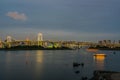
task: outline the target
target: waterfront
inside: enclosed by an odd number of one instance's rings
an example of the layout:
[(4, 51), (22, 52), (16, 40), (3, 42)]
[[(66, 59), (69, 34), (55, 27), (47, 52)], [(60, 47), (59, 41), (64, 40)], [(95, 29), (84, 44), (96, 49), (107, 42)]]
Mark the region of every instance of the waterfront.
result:
[[(107, 56), (102, 58), (94, 58), (93, 54), (95, 53), (86, 51), (86, 49), (81, 49), (77, 50), (35, 50), (17, 51), (0, 51), (0, 80), (80, 80), (82, 76), (83, 77), (88, 76), (86, 77), (91, 78), (93, 75), (93, 71), (96, 70), (105, 70), (116, 71), (120, 72), (120, 66), (119, 62), (120, 58), (120, 51), (97, 51), (102, 53), (107, 54)], [(73, 62), (82, 63), (83, 61), (84, 65), (85, 66), (73, 67), (73, 66)], [(79, 71), (79, 73), (76, 73), (76, 71)]]

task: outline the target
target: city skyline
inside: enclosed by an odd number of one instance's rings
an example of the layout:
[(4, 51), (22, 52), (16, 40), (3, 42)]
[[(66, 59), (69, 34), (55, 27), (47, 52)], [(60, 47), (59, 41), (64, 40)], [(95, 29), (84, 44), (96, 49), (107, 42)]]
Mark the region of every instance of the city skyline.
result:
[(120, 10), (119, 12), (120, 4), (119, 6), (120, 1), (118, 0), (68, 0), (39, 0), (24, 0), (18, 1), (20, 0), (1, 0), (0, 3), (0, 11), (1, 9), (0, 16), (0, 39), (5, 39), (7, 35), (11, 36), (17, 39), (26, 39), (24, 38), (28, 37), (31, 39), (36, 39), (36, 35), (40, 32), (43, 33), (44, 39), (57, 40), (69, 40), (86, 41), (107, 40), (119, 40), (120, 34), (119, 30), (120, 28), (120, 15), (119, 17)]

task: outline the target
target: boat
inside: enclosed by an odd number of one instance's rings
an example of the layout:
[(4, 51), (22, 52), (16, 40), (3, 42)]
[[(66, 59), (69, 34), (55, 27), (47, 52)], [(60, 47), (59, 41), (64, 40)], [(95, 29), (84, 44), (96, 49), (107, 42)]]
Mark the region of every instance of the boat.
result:
[(97, 52), (99, 50), (97, 49), (88, 49), (90, 48), (86, 49), (87, 51), (92, 52)]
[(101, 53), (97, 53), (92, 56), (97, 56), (95, 57), (99, 56), (103, 57), (102, 56), (104, 57), (108, 55)]

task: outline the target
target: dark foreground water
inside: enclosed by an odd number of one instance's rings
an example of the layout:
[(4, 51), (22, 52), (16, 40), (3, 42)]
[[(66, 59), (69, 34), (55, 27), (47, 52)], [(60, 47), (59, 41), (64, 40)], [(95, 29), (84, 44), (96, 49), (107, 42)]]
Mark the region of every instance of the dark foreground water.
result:
[[(0, 80), (81, 80), (81, 77), (85, 77), (86, 75), (89, 79), (90, 78), (93, 76), (93, 71), (96, 70), (104, 70), (119, 71), (120, 73), (120, 51), (98, 51), (101, 53), (107, 54), (107, 57), (103, 57), (95, 58), (93, 56), (94, 52), (88, 52), (84, 49), (79, 49), (81, 50), (42, 50), (24, 51), (0, 51)], [(73, 62), (81, 63), (82, 61), (84, 64), (84, 66), (74, 67), (73, 66)]]

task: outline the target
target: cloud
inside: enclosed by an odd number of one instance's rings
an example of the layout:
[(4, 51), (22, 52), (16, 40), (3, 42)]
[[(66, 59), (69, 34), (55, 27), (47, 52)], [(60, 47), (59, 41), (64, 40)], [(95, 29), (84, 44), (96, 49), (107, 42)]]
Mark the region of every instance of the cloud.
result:
[(6, 15), (13, 19), (18, 20), (26, 20), (27, 18), (25, 14), (24, 13), (12, 12), (8, 12)]

